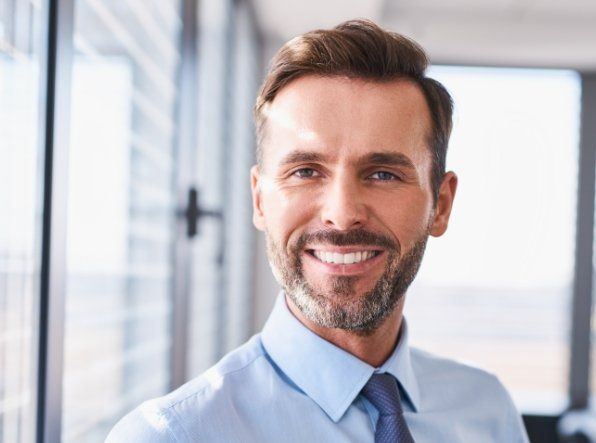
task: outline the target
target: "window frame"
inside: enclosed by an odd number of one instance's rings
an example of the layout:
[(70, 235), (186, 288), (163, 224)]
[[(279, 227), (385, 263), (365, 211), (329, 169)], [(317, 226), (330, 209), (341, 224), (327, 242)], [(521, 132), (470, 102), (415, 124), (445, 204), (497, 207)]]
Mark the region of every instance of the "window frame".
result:
[(62, 398), (62, 378), (65, 301), (67, 189), (69, 143), (70, 85), (72, 58), (72, 44), (74, 9), (74, 0), (46, 0), (42, 7), (42, 34), (44, 41), (41, 58), (40, 81), (40, 152), (43, 157), (43, 199), (40, 285), (39, 290), (37, 374), (36, 399), (36, 442), (60, 442), (61, 432)]
[(579, 72), (581, 81), (580, 130), (578, 165), (578, 183), (575, 252), (575, 264), (571, 319), (569, 389), (569, 410), (585, 409), (589, 406), (591, 393), (590, 386), (591, 334), (591, 320), (593, 309), (593, 276), (594, 223), (596, 168), (596, 127), (593, 123), (596, 119), (596, 74)]

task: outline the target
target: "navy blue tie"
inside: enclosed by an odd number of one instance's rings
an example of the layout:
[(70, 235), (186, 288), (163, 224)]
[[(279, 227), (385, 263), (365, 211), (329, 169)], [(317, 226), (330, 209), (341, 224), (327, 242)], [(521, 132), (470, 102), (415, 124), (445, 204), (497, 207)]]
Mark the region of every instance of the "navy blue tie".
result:
[(413, 437), (410, 433), (403, 415), (397, 381), (393, 376), (387, 373), (381, 374), (373, 374), (362, 390), (362, 394), (376, 407), (379, 412), (379, 418), (376, 425), (375, 439), (375, 443), (414, 443)]

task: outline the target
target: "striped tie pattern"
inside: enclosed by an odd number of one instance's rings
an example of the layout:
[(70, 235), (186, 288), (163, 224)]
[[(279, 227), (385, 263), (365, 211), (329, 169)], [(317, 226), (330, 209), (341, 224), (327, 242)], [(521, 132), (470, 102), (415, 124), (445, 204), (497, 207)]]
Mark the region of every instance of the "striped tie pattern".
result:
[(379, 412), (379, 418), (377, 422), (375, 436), (375, 443), (414, 443), (413, 438), (408, 428), (403, 415), (397, 381), (391, 374), (384, 373), (382, 374), (373, 374), (370, 379), (362, 390), (362, 394), (376, 407)]

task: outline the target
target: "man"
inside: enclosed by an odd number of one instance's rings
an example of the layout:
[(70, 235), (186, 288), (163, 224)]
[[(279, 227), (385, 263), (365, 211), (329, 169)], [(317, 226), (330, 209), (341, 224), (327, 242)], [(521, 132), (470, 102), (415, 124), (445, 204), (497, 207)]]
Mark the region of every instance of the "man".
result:
[(416, 43), (367, 21), (348, 21), (331, 30), (311, 32), (289, 41), (275, 57), (256, 103), (258, 163), (251, 172), (255, 226), (266, 233), (268, 257), (273, 271), (283, 290), (263, 331), (199, 377), (165, 397), (146, 402), (122, 420), (111, 433), (108, 442), (418, 442), (527, 442), (525, 430), (509, 396), (494, 375), (408, 347), (408, 327), (402, 315), (406, 291), (418, 271), (429, 235), (439, 237), (446, 231), (457, 185), (456, 174), (445, 171), (445, 157), (451, 128), (452, 106), (450, 95), (439, 83), (424, 76), (428, 58)]

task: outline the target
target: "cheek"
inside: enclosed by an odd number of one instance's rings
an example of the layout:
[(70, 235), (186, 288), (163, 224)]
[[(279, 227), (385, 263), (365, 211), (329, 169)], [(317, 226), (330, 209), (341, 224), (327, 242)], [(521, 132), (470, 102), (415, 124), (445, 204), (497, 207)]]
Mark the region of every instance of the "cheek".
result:
[(382, 223), (387, 227), (400, 242), (405, 249), (412, 243), (418, 240), (427, 231), (432, 205), (424, 198), (419, 197), (405, 198), (396, 203), (380, 205), (378, 213)]
[(308, 198), (308, 195), (284, 192), (279, 190), (263, 193), (263, 212), (267, 229), (274, 238), (279, 242), (286, 244), (289, 238), (309, 222), (313, 211), (314, 204), (312, 198)]

